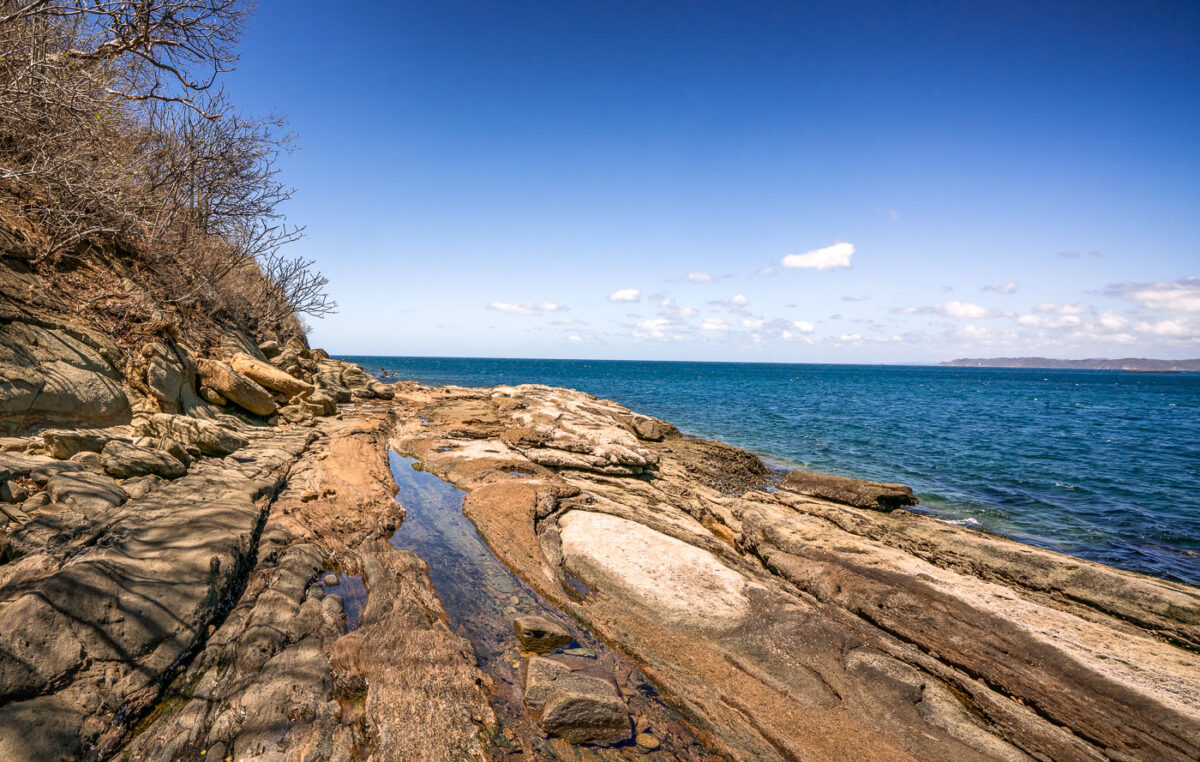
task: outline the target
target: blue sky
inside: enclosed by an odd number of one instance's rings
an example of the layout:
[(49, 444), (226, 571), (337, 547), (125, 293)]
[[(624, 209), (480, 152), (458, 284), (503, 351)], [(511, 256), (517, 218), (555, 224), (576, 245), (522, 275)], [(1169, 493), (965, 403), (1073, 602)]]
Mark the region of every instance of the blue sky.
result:
[(240, 68), (228, 81), (232, 96), (249, 111), (287, 114), (300, 147), (284, 161), (285, 179), (298, 189), (286, 212), (309, 233), (291, 252), (317, 261), (342, 309), (313, 325), (312, 342), (335, 353), (819, 362), (928, 362), (966, 355), (1200, 357), (1200, 7), (1193, 3), (895, 3), (545, 2), (328, 4), (263, 0), (247, 31)]

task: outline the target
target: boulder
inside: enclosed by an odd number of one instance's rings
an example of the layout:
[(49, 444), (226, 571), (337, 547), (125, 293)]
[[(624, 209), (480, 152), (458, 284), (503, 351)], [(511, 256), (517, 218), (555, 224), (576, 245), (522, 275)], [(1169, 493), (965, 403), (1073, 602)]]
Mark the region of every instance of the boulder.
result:
[(314, 414), (324, 416), (329, 416), (336, 415), (338, 411), (336, 400), (324, 391), (316, 391), (304, 401), (314, 410)]
[(314, 420), (314, 413), (310, 408), (302, 404), (294, 404), (283, 407), (279, 409), (279, 414), (283, 419), (289, 423), (299, 425), (311, 424)]
[(229, 401), (224, 397), (213, 389), (203, 385), (200, 389), (200, 395), (205, 401), (215, 405), (222, 406), (227, 405)]
[(337, 403), (351, 402), (351, 391), (341, 382), (341, 371), (337, 366), (331, 367), (329, 363), (325, 363), (313, 376), (313, 383), (317, 391), (325, 393), (332, 397)]
[(268, 389), (281, 392), (291, 397), (311, 394), (314, 389), (312, 384), (300, 379), (295, 378), (287, 373), (267, 363), (258, 360), (244, 353), (238, 353), (233, 356), (230, 362), (232, 368), (251, 380)]
[(557, 736), (570, 743), (612, 744), (627, 740), (631, 734), (627, 708), (615, 685), (601, 678), (572, 671), (567, 665), (549, 658), (534, 656), (529, 659), (526, 672), (525, 695), (526, 706), (548, 734)]
[(165, 482), (161, 477), (152, 474), (144, 476), (128, 479), (121, 485), (131, 499), (140, 499), (156, 489)]
[(256, 415), (266, 416), (275, 412), (277, 405), (269, 392), (257, 383), (247, 378), (227, 364), (219, 361), (208, 359), (201, 359), (198, 363), (198, 370), (203, 385), (209, 387), (231, 402)]
[(673, 425), (651, 417), (638, 414), (616, 414), (614, 418), (628, 428), (639, 439), (649, 441), (661, 441), (666, 438), (672, 438), (680, 436), (679, 430)]
[(169, 479), (173, 479), (183, 475), (186, 471), (185, 465), (177, 458), (166, 452), (117, 441), (113, 441), (106, 445), (101, 455), (105, 472), (109, 475), (118, 478), (127, 478), (154, 475)]
[(856, 507), (889, 512), (897, 508), (918, 504), (911, 488), (903, 484), (874, 482), (838, 476), (800, 471), (791, 471), (780, 481), (779, 487), (800, 494)]
[(69, 462), (80, 465), (85, 470), (94, 473), (104, 473), (104, 466), (103, 459), (100, 453), (87, 451), (77, 453), (70, 458)]
[(562, 646), (569, 644), (574, 638), (563, 626), (544, 617), (532, 615), (515, 618), (513, 622), (513, 628), (521, 644), (523, 650), (539, 654), (547, 654)]
[(249, 441), (237, 433), (216, 423), (192, 418), (185, 416), (159, 413), (136, 422), (135, 425), (143, 435), (159, 438), (169, 438), (189, 449), (193, 448), (205, 454), (223, 457), (247, 445)]
[(259, 349), (265, 357), (269, 359), (278, 356), (281, 352), (281, 348), (278, 342), (273, 340), (267, 340), (258, 345)]
[(0, 502), (11, 503), (22, 503), (29, 497), (29, 493), (27, 489), (18, 482), (9, 480), (9, 481), (0, 482)]
[(128, 499), (128, 495), (114, 479), (103, 475), (85, 472), (59, 474), (49, 479), (46, 485), (46, 491), (51, 501), (64, 504), (87, 516), (105, 512), (121, 505)]
[(67, 459), (80, 452), (91, 452), (100, 453), (108, 442), (123, 438), (99, 429), (49, 429), (42, 432), (42, 437), (47, 451), (54, 457), (60, 459)]

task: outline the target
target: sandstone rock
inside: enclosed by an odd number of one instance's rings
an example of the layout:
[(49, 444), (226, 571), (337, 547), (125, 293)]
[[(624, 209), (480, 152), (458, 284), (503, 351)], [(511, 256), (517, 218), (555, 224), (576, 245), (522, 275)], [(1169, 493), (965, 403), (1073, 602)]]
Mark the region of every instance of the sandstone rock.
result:
[(159, 487), (165, 480), (157, 475), (150, 474), (125, 480), (121, 486), (129, 496), (129, 498), (134, 500), (142, 498)]
[(313, 411), (304, 405), (295, 404), (283, 407), (279, 409), (279, 415), (289, 423), (300, 425), (311, 424), (314, 419)]
[(7, 503), (23, 503), (29, 496), (28, 490), (18, 482), (9, 480), (9, 481), (0, 482), (0, 501)]
[(38, 446), (39, 442), (31, 438), (19, 437), (0, 437), (0, 452), (24, 452), (30, 449)]
[(185, 464), (169, 453), (154, 449), (146, 448), (118, 441), (114, 441), (107, 444), (101, 454), (105, 472), (116, 478), (132, 478), (151, 474), (168, 479), (173, 479), (183, 475), (186, 470)]
[(592, 743), (607, 744), (617, 743), (628, 739), (631, 734), (627, 708), (615, 686), (604, 679), (572, 671), (566, 664), (544, 657), (534, 656), (529, 659), (526, 672), (525, 703), (547, 733), (560, 737), (572, 744)]
[(122, 437), (97, 429), (49, 429), (42, 432), (42, 436), (46, 449), (54, 457), (60, 459), (67, 459), (79, 452), (86, 451), (100, 453), (109, 442)]
[(680, 436), (679, 430), (673, 425), (651, 417), (637, 414), (620, 415), (613, 416), (632, 431), (639, 439), (649, 441), (661, 441), (666, 438), (676, 437)]
[(70, 458), (69, 462), (77, 464), (87, 471), (100, 474), (104, 473), (104, 466), (103, 459), (100, 453), (87, 451), (77, 453)]
[(189, 448), (194, 448), (206, 454), (218, 456), (228, 455), (247, 445), (249, 441), (237, 433), (213, 422), (200, 420), (180, 415), (157, 413), (145, 419), (141, 419), (135, 424), (143, 434), (159, 438), (170, 438)]
[(271, 340), (267, 340), (258, 345), (259, 349), (265, 357), (269, 359), (278, 356), (281, 352), (281, 348), (277, 341)]
[(338, 411), (337, 403), (334, 397), (323, 391), (316, 391), (305, 401), (311, 406), (318, 406), (313, 410), (316, 415), (327, 416), (336, 415)]
[(270, 393), (257, 383), (249, 379), (225, 363), (209, 359), (203, 359), (198, 362), (198, 371), (203, 384), (216, 391), (223, 397), (253, 414), (265, 416), (274, 413), (277, 406)]
[[(32, 514), (50, 503), (50, 496), (45, 492), (39, 492), (25, 500), (21, 505), (20, 510), (25, 514)], [(28, 520), (26, 515), (25, 520)]]
[(180, 399), (185, 379), (185, 368), (172, 351), (162, 342), (153, 342), (143, 347), (142, 354), (147, 360), (145, 375), (146, 384), (152, 395), (162, 403), (165, 410), (171, 412), (178, 412), (180, 405)]
[(114, 479), (98, 474), (86, 472), (60, 474), (53, 477), (46, 483), (46, 491), (52, 502), (62, 503), (89, 517), (108, 511), (122, 504), (128, 499), (128, 495)]
[(227, 399), (215, 390), (207, 386), (200, 387), (200, 395), (205, 401), (218, 406), (224, 406), (230, 403)]
[(566, 645), (572, 641), (573, 637), (563, 626), (544, 617), (533, 615), (519, 617), (513, 620), (513, 628), (524, 650), (539, 654), (547, 654), (562, 646)]
[(901, 484), (873, 482), (831, 475), (799, 471), (791, 471), (780, 481), (780, 487), (797, 493), (857, 507), (885, 511), (890, 511), (900, 507), (918, 504), (911, 488)]
[(307, 395), (312, 393), (314, 389), (313, 385), (307, 382), (296, 378), (267, 363), (258, 360), (246, 354), (240, 353), (234, 355), (230, 362), (233, 369), (267, 389), (281, 392), (291, 397), (298, 395)]

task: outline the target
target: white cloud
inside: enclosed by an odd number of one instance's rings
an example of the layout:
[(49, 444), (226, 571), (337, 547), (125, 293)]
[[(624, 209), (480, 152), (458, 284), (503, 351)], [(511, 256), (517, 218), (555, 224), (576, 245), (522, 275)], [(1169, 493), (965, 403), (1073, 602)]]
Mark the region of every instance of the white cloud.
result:
[(640, 289), (623, 289), (612, 293), (607, 299), (611, 302), (636, 302), (640, 300), (641, 296)]
[(839, 242), (830, 246), (800, 254), (788, 255), (781, 260), (781, 265), (785, 267), (823, 270), (830, 269), (851, 267), (851, 259), (855, 252), (855, 248), (851, 243)]
[(1136, 327), (1139, 331), (1159, 337), (1172, 338), (1180, 338), (1193, 336), (1193, 331), (1180, 321), (1174, 320), (1165, 320), (1151, 323), (1147, 322), (1139, 323)]
[(694, 308), (686, 307), (680, 309), (679, 312), (680, 317), (687, 318), (695, 317), (699, 313)]
[(735, 294), (730, 300), (730, 304), (737, 306), (742, 306), (747, 305), (749, 301), (747, 297), (742, 294)]
[(567, 336), (567, 339), (572, 342), (581, 342), (584, 340), (580, 335), (575, 334)]
[(1091, 306), (1079, 303), (1071, 304), (1041, 303), (1036, 308), (1037, 312), (1064, 315), (1080, 315), (1091, 311)]
[(988, 317), (991, 313), (987, 308), (974, 303), (951, 300), (940, 306), (943, 313), (951, 317), (972, 319)]
[(1100, 325), (1105, 328), (1111, 330), (1120, 330), (1129, 324), (1128, 319), (1114, 313), (1106, 312), (1099, 318)]
[(547, 312), (561, 311), (567, 309), (566, 308), (553, 302), (526, 302), (518, 304), (499, 302), (493, 302), (488, 305), (488, 309), (499, 311), (507, 314), (518, 315), (537, 315)]
[(1060, 328), (1080, 325), (1083, 321), (1078, 315), (1072, 314), (1066, 314), (1059, 317), (1052, 318), (1041, 315), (1033, 314), (1025, 314), (1018, 316), (1017, 321), (1019, 324), (1027, 327), (1048, 328)]
[(1004, 294), (1011, 294), (1016, 292), (1018, 287), (1015, 281), (1011, 281), (1001, 284), (983, 286), (982, 291), (989, 291)]
[(690, 272), (687, 277), (688, 280), (694, 282), (712, 282), (714, 279), (712, 275), (702, 272)]
[(776, 274), (776, 268), (772, 266), (768, 266), (761, 269), (756, 272), (760, 275), (769, 276)]
[(637, 325), (635, 333), (640, 333), (653, 338), (663, 338), (670, 327), (671, 323), (668, 319), (660, 318), (641, 321)]
[(806, 321), (798, 320), (792, 323), (793, 328), (803, 333), (812, 333), (815, 329), (814, 325)]
[(723, 319), (710, 317), (703, 320), (699, 326), (700, 330), (709, 331), (728, 331), (730, 328), (729, 324)]
[(751, 330), (761, 330), (765, 323), (765, 319), (754, 319), (749, 318), (741, 320), (742, 327)]
[(1200, 312), (1200, 277), (1186, 277), (1173, 282), (1131, 283), (1117, 284), (1109, 289), (1110, 293), (1122, 296), (1145, 307), (1171, 312)]

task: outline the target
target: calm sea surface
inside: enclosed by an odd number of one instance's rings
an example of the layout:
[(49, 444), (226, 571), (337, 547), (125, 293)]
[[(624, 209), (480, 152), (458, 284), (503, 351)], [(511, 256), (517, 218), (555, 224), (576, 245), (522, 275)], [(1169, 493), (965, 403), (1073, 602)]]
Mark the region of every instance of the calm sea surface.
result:
[(424, 383), (474, 386), (539, 383), (579, 389), (676, 424), (686, 433), (720, 440), (757, 452), (774, 464), (912, 485), (921, 500), (921, 508), (945, 520), (1000, 533), (1040, 546), (1153, 575), (1200, 585), (1200, 374), (1150, 374), (1117, 372), (923, 367), (379, 357), (345, 357), (377, 373), (384, 370)]

